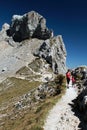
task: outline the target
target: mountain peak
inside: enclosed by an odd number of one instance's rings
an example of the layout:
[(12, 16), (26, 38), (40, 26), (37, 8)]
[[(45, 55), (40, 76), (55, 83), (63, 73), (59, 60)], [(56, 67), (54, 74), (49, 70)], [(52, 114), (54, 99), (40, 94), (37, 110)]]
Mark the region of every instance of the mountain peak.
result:
[(34, 11), (30, 11), (32, 12), (29, 12), (23, 15), (13, 15), (11, 22), (12, 20), (12, 22), (9, 29), (7, 31), (7, 35), (12, 37), (14, 40), (14, 41), (18, 42), (22, 42), (20, 41), (31, 38), (36, 38), (44, 40), (49, 39), (52, 35), (52, 30), (49, 30), (46, 26), (46, 19), (42, 16), (36, 12)]

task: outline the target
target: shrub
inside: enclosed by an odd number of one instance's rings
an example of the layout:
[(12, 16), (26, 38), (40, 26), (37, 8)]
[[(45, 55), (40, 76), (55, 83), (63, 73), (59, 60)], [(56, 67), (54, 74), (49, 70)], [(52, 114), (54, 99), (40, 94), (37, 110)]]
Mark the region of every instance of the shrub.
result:
[(58, 76), (54, 79), (55, 83), (59, 84), (61, 86), (64, 82), (65, 84), (65, 76), (61, 74), (58, 74), (60, 75), (56, 75)]
[(44, 129), (38, 126), (34, 126), (29, 130), (42, 130)]

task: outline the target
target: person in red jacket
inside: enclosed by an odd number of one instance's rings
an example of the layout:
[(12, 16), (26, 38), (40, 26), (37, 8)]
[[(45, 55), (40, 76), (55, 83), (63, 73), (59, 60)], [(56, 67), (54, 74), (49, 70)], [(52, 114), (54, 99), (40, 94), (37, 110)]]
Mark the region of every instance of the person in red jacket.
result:
[(72, 86), (75, 87), (76, 85), (75, 86), (76, 81), (73, 75), (71, 77), (72, 82)]
[(71, 77), (71, 72), (68, 68), (68, 70), (66, 74), (67, 85), (69, 88), (69, 85)]

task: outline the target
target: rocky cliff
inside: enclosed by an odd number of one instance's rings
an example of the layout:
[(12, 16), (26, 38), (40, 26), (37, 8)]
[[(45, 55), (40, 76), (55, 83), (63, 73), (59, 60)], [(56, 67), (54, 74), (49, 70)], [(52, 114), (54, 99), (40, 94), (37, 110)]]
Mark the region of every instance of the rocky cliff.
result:
[[(46, 19), (42, 16), (36, 12), (32, 11), (28, 13), (23, 15), (24, 16), (15, 15), (12, 17), (12, 21), (11, 25), (5, 24), (4, 24), (0, 33), (0, 43), (1, 49), (0, 54), (1, 52), (0, 58), (2, 61), (0, 67), (0, 73), (2, 73), (3, 68), (6, 68), (4, 72), (5, 74), (8, 70), (10, 74), (11, 69), (12, 70), (16, 71), (21, 67), (29, 63), (36, 58), (35, 56), (45, 59), (48, 64), (50, 64), (51, 67), (54, 73), (60, 73), (64, 74), (66, 71), (66, 49), (63, 41), (62, 36), (53, 36), (52, 34), (53, 32), (49, 30), (46, 26)], [(3, 52), (3, 56), (2, 54)]]
[(8, 28), (7, 33), (8, 35), (13, 37), (14, 41), (18, 41), (21, 42), (23, 40), (30, 38), (37, 38), (45, 40), (50, 38), (52, 35), (52, 31), (47, 28), (46, 25), (46, 19), (42, 16), (36, 12), (32, 11), (28, 13), (23, 15), (24, 16), (15, 15), (13, 16), (11, 25), (9, 29)]
[[(2, 29), (0, 32), (0, 86), (0, 118), (0, 126), (2, 130), (6, 128), (7, 130), (9, 129), (13, 129), (13, 125), (11, 124), (12, 122), (17, 123), (16, 120), (20, 120), (20, 115), (21, 113), (22, 118), (26, 120), (22, 115), (24, 115), (28, 110), (27, 114), (32, 110), (37, 111), (39, 103), (49, 97), (52, 97), (60, 94), (64, 88), (65, 84), (65, 80), (64, 77), (66, 70), (66, 49), (61, 35), (55, 36), (53, 36), (53, 32), (49, 29), (46, 26), (46, 19), (35, 11), (32, 11), (22, 16), (16, 15), (13, 16), (10, 25), (6, 24), (2, 25)], [(23, 129), (19, 127), (20, 130), (22, 130)], [(30, 126), (31, 128), (31, 125), (29, 125), (28, 130)], [(32, 124), (32, 120), (31, 123), (29, 124)], [(29, 117), (30, 119), (30, 114)], [(24, 126), (25, 128), (25, 123)], [(17, 130), (17, 126), (16, 129)]]

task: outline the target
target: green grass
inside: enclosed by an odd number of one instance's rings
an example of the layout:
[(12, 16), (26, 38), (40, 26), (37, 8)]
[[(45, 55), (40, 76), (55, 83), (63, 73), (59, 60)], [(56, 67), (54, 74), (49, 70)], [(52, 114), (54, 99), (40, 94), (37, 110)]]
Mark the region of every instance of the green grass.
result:
[[(9, 78), (0, 84), (0, 88), (2, 88), (2, 91), (0, 93), (0, 104), (4, 102), (9, 101), (13, 98), (20, 96), (24, 94), (29, 93), (27, 92), (34, 88), (38, 87), (40, 84), (40, 82), (36, 81), (31, 82), (27, 80), (19, 79), (18, 79), (14, 77), (10, 78)], [(10, 87), (9, 85), (10, 83)]]

